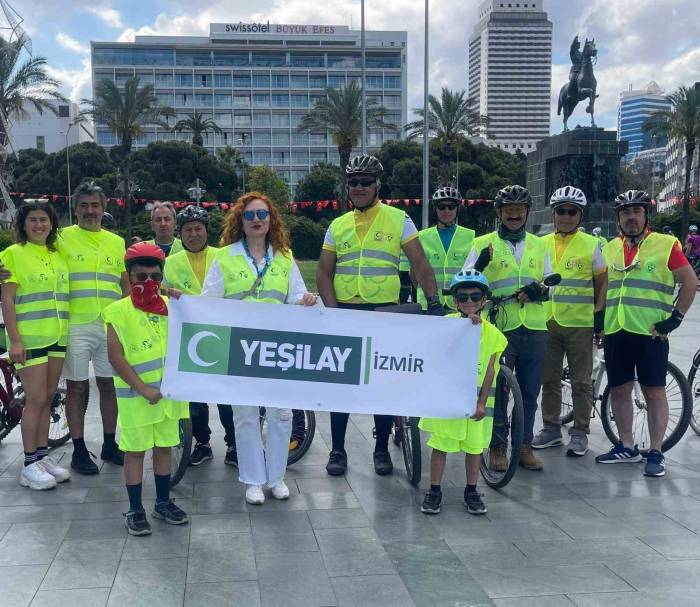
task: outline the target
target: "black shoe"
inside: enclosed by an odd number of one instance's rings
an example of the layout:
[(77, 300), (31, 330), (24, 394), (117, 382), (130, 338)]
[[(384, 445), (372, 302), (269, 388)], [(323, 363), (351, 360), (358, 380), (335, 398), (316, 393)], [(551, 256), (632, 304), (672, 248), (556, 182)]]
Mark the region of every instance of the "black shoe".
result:
[(329, 455), (328, 464), (327, 462), (326, 469), (328, 474), (334, 476), (340, 476), (345, 474), (347, 470), (347, 453), (343, 450), (332, 450)]
[(201, 464), (206, 461), (213, 459), (213, 453), (211, 447), (203, 444), (197, 443), (194, 448), (190, 457), (189, 466), (197, 466)]
[(376, 474), (381, 475), (387, 475), (393, 473), (393, 464), (390, 455), (388, 451), (379, 451), (374, 453), (373, 460), (374, 458), (374, 467)]
[(482, 515), (487, 513), (487, 509), (481, 498), (481, 494), (474, 492), (465, 492), (464, 500), (465, 506), (470, 514), (477, 515)]
[(94, 475), (99, 473), (99, 469), (95, 462), (92, 460), (93, 454), (86, 450), (84, 451), (78, 451), (74, 450), (71, 459), (71, 468), (80, 474), (87, 475)]
[(428, 514), (437, 514), (440, 512), (440, 508), (442, 495), (440, 491), (434, 491), (430, 490), (425, 493), (425, 496), (421, 508), (421, 512)]
[(166, 502), (156, 503), (152, 515), (154, 517), (164, 521), (169, 524), (178, 525), (187, 524), (189, 521), (186, 513), (181, 509), (175, 505), (174, 500), (171, 499)]
[(228, 446), (224, 461), (225, 464), (228, 465), (236, 466), (238, 465), (236, 444)]
[(100, 456), (102, 460), (110, 462), (116, 465), (124, 466), (124, 453), (118, 447), (116, 443), (111, 444), (113, 445), (103, 444)]
[(132, 511), (128, 512), (124, 515), (126, 518), (125, 524), (129, 534), (131, 535), (138, 536), (150, 535), (152, 532), (151, 526), (146, 517), (145, 511), (141, 510), (137, 511)]

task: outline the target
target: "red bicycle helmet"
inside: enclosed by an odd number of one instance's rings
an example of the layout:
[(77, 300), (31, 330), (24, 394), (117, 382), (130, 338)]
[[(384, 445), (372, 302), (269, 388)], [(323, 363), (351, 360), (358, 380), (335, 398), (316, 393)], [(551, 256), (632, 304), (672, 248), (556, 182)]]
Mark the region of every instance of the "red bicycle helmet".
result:
[(142, 241), (131, 245), (126, 251), (124, 261), (127, 267), (135, 263), (146, 262), (157, 262), (162, 268), (165, 262), (165, 255), (161, 248), (152, 243)]

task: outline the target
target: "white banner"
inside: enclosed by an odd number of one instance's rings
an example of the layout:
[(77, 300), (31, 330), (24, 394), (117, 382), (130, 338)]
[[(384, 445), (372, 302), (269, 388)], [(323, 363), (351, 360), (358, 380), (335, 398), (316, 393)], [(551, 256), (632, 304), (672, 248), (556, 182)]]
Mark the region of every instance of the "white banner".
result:
[(481, 328), (461, 319), (300, 306), (243, 302), (231, 300), (184, 296), (169, 302), (169, 340), (165, 374), (161, 390), (166, 398), (202, 402), (360, 413), (378, 413), (409, 416), (454, 417), (470, 416), (475, 411), (478, 352)]

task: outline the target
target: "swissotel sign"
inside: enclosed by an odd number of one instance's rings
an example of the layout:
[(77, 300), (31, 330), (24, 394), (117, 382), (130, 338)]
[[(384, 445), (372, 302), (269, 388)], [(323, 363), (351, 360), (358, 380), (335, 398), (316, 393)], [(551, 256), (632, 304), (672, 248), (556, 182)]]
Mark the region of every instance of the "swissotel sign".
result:
[(463, 320), (315, 308), (218, 300), (214, 306), (209, 298), (185, 297), (170, 301), (168, 353), (162, 391), (166, 397), (201, 402), (258, 405), (367, 413), (383, 412), (417, 416), (458, 417), (473, 413), (476, 390), (476, 354), (480, 330)]
[(333, 35), (337, 33), (347, 33), (348, 29), (347, 26), (323, 25), (285, 24), (272, 24), (268, 21), (262, 22), (243, 23), (245, 22), (232, 23), (210, 24), (210, 34), (247, 34), (251, 33), (258, 34), (299, 35)]

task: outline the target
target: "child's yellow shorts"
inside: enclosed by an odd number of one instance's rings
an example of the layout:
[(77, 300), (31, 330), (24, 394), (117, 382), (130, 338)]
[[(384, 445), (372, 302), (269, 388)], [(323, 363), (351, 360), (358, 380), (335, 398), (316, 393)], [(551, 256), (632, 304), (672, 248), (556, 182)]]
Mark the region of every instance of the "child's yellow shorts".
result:
[(156, 447), (172, 447), (180, 444), (179, 420), (166, 417), (162, 421), (152, 424), (131, 428), (120, 428), (119, 447), (122, 451), (129, 452), (144, 452)]

